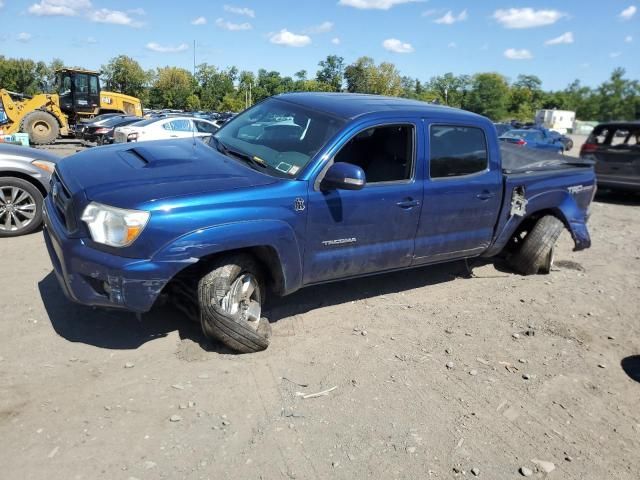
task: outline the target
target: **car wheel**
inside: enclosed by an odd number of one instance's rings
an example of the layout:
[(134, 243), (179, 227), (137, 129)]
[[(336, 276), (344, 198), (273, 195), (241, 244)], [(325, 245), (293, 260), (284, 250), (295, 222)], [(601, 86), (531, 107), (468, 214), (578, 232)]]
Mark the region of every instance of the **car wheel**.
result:
[(13, 177), (0, 177), (0, 237), (11, 237), (23, 235), (34, 231), (41, 225), (42, 220), (43, 196), (39, 190), (32, 184), (25, 180)]
[(524, 275), (531, 275), (541, 273), (547, 274), (550, 273), (554, 259), (554, 247), (557, 240), (564, 227), (563, 223), (557, 218), (551, 215), (547, 215), (539, 219), (532, 229), (525, 237), (518, 251), (509, 258), (510, 265), (518, 272)]
[(204, 333), (207, 337), (218, 340), (234, 350), (243, 353), (257, 352), (266, 349), (270, 343), (271, 327), (267, 319), (261, 316), (265, 295), (265, 290), (262, 273), (259, 264), (250, 256), (243, 253), (221, 257), (213, 266), (211, 272), (202, 277), (198, 285), (198, 297), (201, 325)]

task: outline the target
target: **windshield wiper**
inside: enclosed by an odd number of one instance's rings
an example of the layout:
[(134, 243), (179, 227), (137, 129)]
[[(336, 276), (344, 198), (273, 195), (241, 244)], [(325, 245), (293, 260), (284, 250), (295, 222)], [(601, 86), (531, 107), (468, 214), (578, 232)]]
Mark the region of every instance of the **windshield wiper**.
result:
[(231, 149), (214, 136), (212, 136), (216, 144), (216, 149), (222, 153), (227, 156), (231, 155), (250, 164), (253, 168), (257, 170), (256, 166), (264, 169), (270, 166), (259, 158), (243, 152)]

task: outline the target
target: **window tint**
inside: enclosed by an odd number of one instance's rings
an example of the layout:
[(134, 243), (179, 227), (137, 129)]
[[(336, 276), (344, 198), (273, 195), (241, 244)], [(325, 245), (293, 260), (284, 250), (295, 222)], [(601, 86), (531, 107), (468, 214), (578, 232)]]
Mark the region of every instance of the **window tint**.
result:
[(218, 128), (213, 125), (206, 122), (196, 120), (194, 121), (196, 128), (196, 130), (201, 133), (208, 133), (212, 134), (217, 132)]
[(412, 125), (395, 125), (370, 128), (359, 133), (346, 144), (335, 157), (334, 161), (350, 163), (361, 167), (365, 173), (367, 183), (385, 182), (406, 180), (411, 178), (414, 157), (413, 148), (414, 129)]
[(89, 93), (92, 95), (97, 95), (98, 93), (98, 79), (99, 78), (93, 76), (89, 77)]
[(472, 174), (485, 170), (488, 165), (488, 155), (484, 132), (480, 128), (467, 127), (432, 125), (430, 131), (430, 150), (431, 154), (430, 165), (430, 174), (431, 178), (453, 177)]

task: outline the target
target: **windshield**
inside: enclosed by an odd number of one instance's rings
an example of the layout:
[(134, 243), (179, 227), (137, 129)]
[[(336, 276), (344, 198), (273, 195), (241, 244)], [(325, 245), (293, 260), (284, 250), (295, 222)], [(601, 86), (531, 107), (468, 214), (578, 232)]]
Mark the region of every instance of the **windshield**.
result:
[(344, 124), (344, 120), (291, 103), (272, 98), (267, 100), (240, 114), (223, 127), (214, 137), (225, 146), (229, 154), (239, 153), (265, 166), (271, 171), (275, 170), (292, 177), (302, 170), (322, 147)]
[(523, 130), (512, 130), (507, 132), (502, 135), (503, 138), (521, 138), (527, 140), (539, 140), (541, 136), (539, 132)]

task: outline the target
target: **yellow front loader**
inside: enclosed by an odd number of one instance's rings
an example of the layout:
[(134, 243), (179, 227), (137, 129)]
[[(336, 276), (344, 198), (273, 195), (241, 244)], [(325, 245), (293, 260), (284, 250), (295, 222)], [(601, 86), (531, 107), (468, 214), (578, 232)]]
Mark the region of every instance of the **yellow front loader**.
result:
[(63, 69), (57, 72), (56, 93), (43, 93), (31, 97), (0, 89), (0, 108), (5, 111), (6, 121), (0, 127), (4, 134), (23, 132), (29, 134), (30, 142), (37, 145), (52, 143), (57, 137), (71, 135), (76, 124), (83, 119), (87, 119), (103, 113), (120, 113), (128, 115), (142, 117), (142, 105), (138, 98), (118, 93), (101, 91), (99, 77), (99, 72), (73, 69)]

